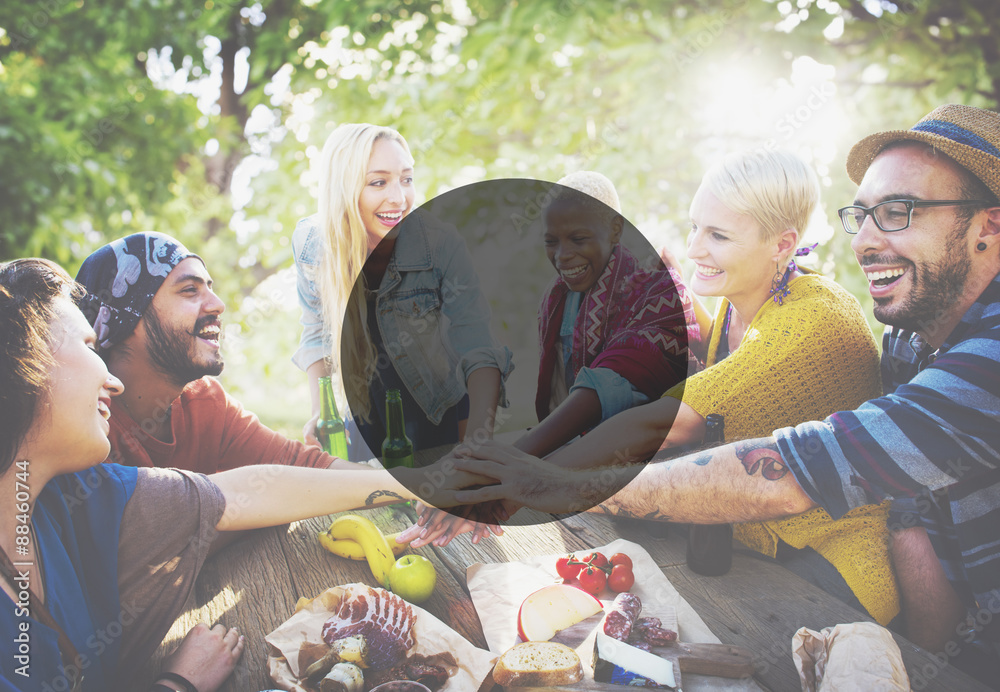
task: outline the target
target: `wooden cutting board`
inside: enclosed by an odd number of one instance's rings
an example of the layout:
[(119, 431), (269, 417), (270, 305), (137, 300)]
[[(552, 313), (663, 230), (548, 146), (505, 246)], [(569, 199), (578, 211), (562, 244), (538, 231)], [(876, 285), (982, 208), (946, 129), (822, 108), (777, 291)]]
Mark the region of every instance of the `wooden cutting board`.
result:
[[(733, 678), (748, 677), (753, 674), (752, 653), (745, 648), (721, 644), (675, 642), (672, 646), (654, 647), (653, 653), (672, 662), (678, 692), (682, 690), (682, 672)], [(568, 686), (526, 687), (505, 688), (511, 692), (565, 692), (570, 689), (588, 692), (624, 692), (626, 686), (594, 681), (593, 676), (594, 645), (597, 629), (605, 613), (599, 613), (557, 633), (551, 641), (562, 643), (574, 649), (580, 657), (584, 673), (583, 680)], [(659, 617), (664, 628), (678, 631), (676, 612), (671, 606), (644, 605), (640, 617)]]

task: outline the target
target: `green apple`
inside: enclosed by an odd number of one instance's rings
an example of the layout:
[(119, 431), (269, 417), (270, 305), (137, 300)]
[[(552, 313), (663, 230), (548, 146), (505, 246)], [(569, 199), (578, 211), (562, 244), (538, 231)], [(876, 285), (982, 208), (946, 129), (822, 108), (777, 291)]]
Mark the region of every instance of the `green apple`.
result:
[(436, 584), (436, 572), (432, 562), (423, 556), (414, 554), (407, 554), (399, 558), (390, 569), (388, 573), (388, 586), (391, 591), (409, 602), (418, 604), (430, 597)]

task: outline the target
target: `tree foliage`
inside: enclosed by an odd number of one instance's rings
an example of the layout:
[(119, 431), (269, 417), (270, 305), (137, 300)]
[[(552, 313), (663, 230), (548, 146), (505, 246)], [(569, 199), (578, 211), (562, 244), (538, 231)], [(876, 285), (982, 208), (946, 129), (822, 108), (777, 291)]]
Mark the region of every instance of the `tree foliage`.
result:
[[(682, 254), (688, 205), (706, 163), (725, 150), (762, 145), (791, 147), (813, 161), (824, 181), (824, 202), (834, 209), (854, 196), (842, 164), (849, 143), (876, 129), (907, 127), (937, 104), (950, 101), (996, 108), (1000, 100), (1000, 12), (993, 0), (718, 0), (594, 2), (579, 0), (334, 0), (72, 0), (43, 0), (33, 3), (4, 2), (0, 14), (0, 258), (44, 254), (74, 270), (90, 250), (114, 237), (149, 228), (170, 232), (205, 257), (246, 338), (259, 339), (249, 360), (285, 362), (296, 338), (295, 306), (279, 307), (289, 297), (290, 233), (295, 221), (315, 210), (316, 183), (308, 164), (330, 130), (343, 121), (367, 121), (393, 125), (407, 137), (418, 162), (418, 181), (426, 198), (474, 180), (505, 177), (555, 179), (575, 169), (599, 169), (617, 183), (625, 214), (652, 237)], [(862, 297), (865, 291), (845, 237), (834, 235), (822, 247), (821, 266)], [(833, 68), (824, 77), (804, 78), (803, 59)], [(254, 315), (270, 324), (283, 319), (283, 330), (254, 330)]]

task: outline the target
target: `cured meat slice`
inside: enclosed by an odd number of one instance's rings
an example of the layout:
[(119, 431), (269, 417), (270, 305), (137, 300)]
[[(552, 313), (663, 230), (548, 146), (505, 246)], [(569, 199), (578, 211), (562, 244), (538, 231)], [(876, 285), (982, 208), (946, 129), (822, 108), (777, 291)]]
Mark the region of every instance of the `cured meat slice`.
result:
[(632, 630), (633, 624), (641, 611), (641, 600), (635, 595), (629, 592), (622, 592), (616, 597), (611, 610), (606, 616), (603, 625), (604, 633), (613, 638), (623, 642), (627, 641)]
[(415, 642), (412, 630), (415, 618), (411, 607), (403, 599), (380, 588), (373, 588), (363, 584), (351, 584), (344, 587), (345, 593), (336, 613), (327, 620), (322, 629), (322, 638), (329, 644), (346, 637), (363, 636), (368, 645), (368, 665), (376, 669), (391, 667), (401, 662)]

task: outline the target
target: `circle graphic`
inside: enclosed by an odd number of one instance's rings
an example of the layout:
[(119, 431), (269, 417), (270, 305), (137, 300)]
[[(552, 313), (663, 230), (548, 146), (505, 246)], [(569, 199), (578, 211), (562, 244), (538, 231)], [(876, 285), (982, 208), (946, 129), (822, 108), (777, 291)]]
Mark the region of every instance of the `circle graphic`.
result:
[[(665, 268), (659, 254), (617, 208), (618, 199), (582, 184), (576, 187), (532, 179), (501, 179), (466, 185), (433, 198), (403, 217), (373, 250), (355, 284), (345, 312), (341, 343), (341, 371), (351, 413), (371, 453), (427, 504), (444, 507), (455, 515), (498, 523), (503, 516), (497, 502), (445, 507), (456, 489), (496, 484), (497, 454), (517, 475), (521, 491), (537, 481), (557, 485), (574, 473), (538, 459), (552, 452), (588, 448), (587, 433), (611, 414), (652, 400), (686, 378), (693, 358), (688, 350), (689, 297), (677, 274)], [(502, 524), (537, 523), (588, 509), (631, 481), (646, 461), (629, 455), (627, 439), (602, 459), (598, 487), (567, 500), (558, 513), (518, 512)]]

